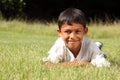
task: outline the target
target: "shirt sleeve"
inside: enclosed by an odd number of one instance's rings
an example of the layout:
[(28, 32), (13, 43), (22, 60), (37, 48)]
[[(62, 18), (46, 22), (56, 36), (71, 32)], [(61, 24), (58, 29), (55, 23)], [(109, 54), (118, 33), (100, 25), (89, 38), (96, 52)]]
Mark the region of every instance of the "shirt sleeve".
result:
[(106, 59), (103, 55), (105, 53), (103, 52), (93, 43), (92, 42), (91, 52), (92, 50), (91, 54), (92, 52), (92, 57), (91, 61), (92, 65), (99, 67), (105, 66), (106, 67), (110, 67), (110, 62), (107, 60)]
[(110, 67), (110, 62), (107, 60), (106, 59), (104, 56), (103, 57), (101, 53), (100, 55), (96, 55), (96, 58), (94, 60), (93, 58), (91, 62), (94, 66), (99, 67), (104, 67), (102, 66), (106, 67)]
[(61, 38), (57, 39), (55, 43), (48, 52), (48, 54), (49, 54), (47, 58), (43, 58), (43, 61), (49, 61), (53, 63), (57, 63), (62, 62), (63, 58), (64, 48), (63, 44), (64, 45), (61, 39), (59, 39)]
[(96, 56), (101, 54), (101, 51), (94, 42), (91, 42), (90, 46), (91, 44), (90, 48), (90, 52), (92, 55), (92, 59), (91, 60), (96, 58)]

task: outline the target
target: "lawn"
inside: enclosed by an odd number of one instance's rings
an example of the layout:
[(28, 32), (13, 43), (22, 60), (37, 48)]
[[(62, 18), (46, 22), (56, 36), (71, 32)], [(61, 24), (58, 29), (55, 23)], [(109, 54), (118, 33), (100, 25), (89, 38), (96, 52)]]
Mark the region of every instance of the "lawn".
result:
[(54, 66), (49, 68), (41, 61), (42, 58), (48, 56), (47, 52), (51, 47), (58, 36), (57, 37), (56, 31), (57, 27), (56, 23), (49, 23), (33, 22), (29, 22), (16, 20), (10, 21), (0, 20), (0, 69), (0, 80), (120, 80), (120, 53), (120, 27), (120, 23), (111, 24), (106, 23), (108, 24), (92, 23), (87, 25), (89, 29), (89, 31), (87, 35), (86, 36), (94, 41), (99, 41), (103, 42), (104, 45), (102, 50), (107, 53), (107, 58), (111, 63), (111, 67), (109, 68), (104, 67), (100, 68), (95, 67), (90, 65), (86, 67), (82, 66), (76, 67), (68, 67), (64, 68), (60, 66), (58, 67)]

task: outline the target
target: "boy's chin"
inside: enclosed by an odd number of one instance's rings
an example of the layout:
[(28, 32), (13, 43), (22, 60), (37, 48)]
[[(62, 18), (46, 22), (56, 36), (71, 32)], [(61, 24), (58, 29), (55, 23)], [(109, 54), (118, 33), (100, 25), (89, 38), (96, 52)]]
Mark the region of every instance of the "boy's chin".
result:
[(76, 45), (69, 45), (67, 46), (70, 50), (75, 49), (78, 47)]

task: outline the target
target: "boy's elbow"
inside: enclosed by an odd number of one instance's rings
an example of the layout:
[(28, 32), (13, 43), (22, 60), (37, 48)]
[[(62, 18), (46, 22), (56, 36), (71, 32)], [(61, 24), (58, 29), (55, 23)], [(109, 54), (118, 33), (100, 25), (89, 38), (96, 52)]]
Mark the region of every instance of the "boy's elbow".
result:
[(110, 67), (111, 63), (110, 65), (110, 62), (103, 57), (98, 57), (94, 59), (91, 61), (91, 63), (92, 65), (98, 67)]

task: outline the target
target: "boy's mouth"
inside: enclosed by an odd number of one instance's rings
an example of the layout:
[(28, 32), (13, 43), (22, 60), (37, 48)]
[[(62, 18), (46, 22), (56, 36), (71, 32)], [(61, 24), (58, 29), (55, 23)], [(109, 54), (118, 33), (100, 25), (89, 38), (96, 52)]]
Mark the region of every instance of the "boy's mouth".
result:
[(68, 43), (75, 43), (79, 40), (68, 40)]

